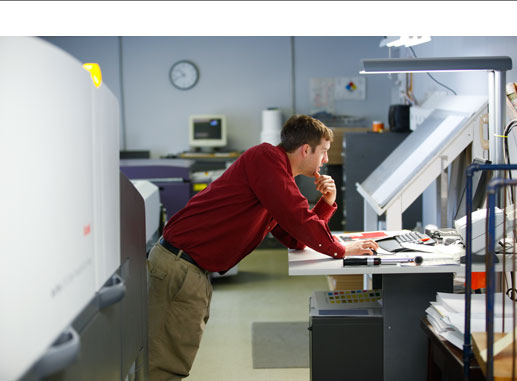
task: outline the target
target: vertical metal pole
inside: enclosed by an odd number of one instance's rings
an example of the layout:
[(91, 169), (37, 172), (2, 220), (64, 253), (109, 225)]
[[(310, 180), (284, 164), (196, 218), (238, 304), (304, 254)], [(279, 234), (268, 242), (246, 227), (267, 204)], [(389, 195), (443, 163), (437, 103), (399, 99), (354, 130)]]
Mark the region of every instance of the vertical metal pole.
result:
[(472, 259), (472, 187), (473, 173), (477, 165), (474, 164), (469, 166), (466, 171), (466, 218), (467, 222), (466, 229), (466, 260), (465, 279), (466, 283), (465, 296), (465, 322), (463, 354), (464, 370), (464, 377), (465, 381), (469, 379), (471, 353), (472, 353), (470, 337), (471, 309), (471, 281)]
[(497, 187), (492, 184), (499, 181), (501, 179), (496, 179), (491, 181), (488, 192), (488, 204), (489, 212), (487, 237), (488, 235), (488, 248), (486, 248), (486, 275), (487, 279), (486, 306), (486, 310), (485, 314), (486, 318), (487, 347), (486, 377), (488, 381), (493, 381), (493, 354), (494, 332), (494, 305), (495, 279), (493, 257), (495, 254), (495, 208)]
[(506, 114), (506, 93), (505, 91), (506, 71), (495, 71), (494, 90), (494, 104), (495, 102), (494, 111), (495, 132), (494, 143), (495, 151), (494, 164), (504, 164), (503, 145), (503, 136)]
[[(490, 182), (487, 190), (488, 196), (489, 219), (488, 220), (488, 249), (486, 255), (488, 256), (486, 259), (487, 267), (486, 271), (487, 275), (486, 310), (487, 351), (486, 372), (486, 380), (493, 381), (494, 377), (494, 355), (493, 351), (494, 339), (494, 317), (495, 285), (495, 269), (494, 267), (495, 247), (496, 242), (495, 237), (495, 213), (496, 197), (500, 187), (510, 185), (517, 185), (517, 180), (510, 180), (502, 178), (496, 178)], [(494, 165), (498, 170), (513, 169), (514, 165)]]
[(489, 159), (493, 164), (497, 164), (495, 160), (496, 151), (495, 142), (496, 125), (495, 120), (495, 111), (496, 107), (495, 102), (495, 72), (489, 70), (488, 75), (488, 117), (489, 121), (488, 126), (489, 152)]
[[(474, 172), (479, 171), (513, 170), (517, 169), (517, 165), (495, 165), (497, 164), (485, 165), (473, 164), (467, 167), (466, 174), (466, 238), (465, 236), (466, 256), (465, 279), (466, 280), (465, 301), (465, 326), (463, 352), (464, 374), (464, 380), (467, 381), (469, 377), (470, 360), (472, 355), (470, 334), (471, 328), (470, 320), (471, 314), (471, 282), (472, 260), (472, 198), (473, 186), (472, 182)], [(502, 180), (508, 183), (517, 184), (517, 180)], [(492, 261), (495, 254), (487, 253)], [(487, 289), (489, 285), (489, 282), (487, 278)]]

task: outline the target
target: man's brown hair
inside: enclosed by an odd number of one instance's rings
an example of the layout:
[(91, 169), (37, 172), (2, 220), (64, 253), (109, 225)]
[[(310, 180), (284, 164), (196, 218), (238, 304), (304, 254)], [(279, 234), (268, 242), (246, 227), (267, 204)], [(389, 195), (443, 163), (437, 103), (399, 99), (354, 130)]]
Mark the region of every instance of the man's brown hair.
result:
[(281, 141), (280, 145), (288, 152), (293, 152), (299, 147), (305, 144), (309, 144), (313, 153), (318, 145), (321, 143), (321, 139), (323, 138), (332, 142), (333, 138), (333, 133), (331, 129), (326, 126), (320, 121), (307, 115), (292, 115), (287, 121), (282, 128), (281, 133)]

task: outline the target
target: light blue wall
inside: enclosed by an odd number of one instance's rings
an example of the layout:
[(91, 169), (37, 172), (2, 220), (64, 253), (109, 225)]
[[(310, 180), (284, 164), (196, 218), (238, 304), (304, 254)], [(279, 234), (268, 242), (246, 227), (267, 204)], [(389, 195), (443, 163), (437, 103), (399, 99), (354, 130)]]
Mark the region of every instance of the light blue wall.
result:
[[(431, 41), (425, 44), (413, 47), (417, 57), (452, 57), (475, 56), (508, 56), (512, 58), (514, 69), (507, 72), (507, 82), (517, 82), (517, 37), (461, 37), (432, 37)], [(454, 90), (459, 95), (488, 95), (488, 77), (486, 73), (482, 72), (462, 73), (433, 73), (433, 76), (438, 80)], [(430, 92), (437, 91), (448, 91), (434, 82), (425, 74), (414, 74), (414, 91), (418, 101), (426, 98)], [(403, 48), (400, 53), (401, 56), (413, 57), (407, 48)]]
[[(387, 58), (388, 50), (378, 48), (382, 37), (296, 37), (295, 41), (297, 105), (297, 111), (307, 113), (311, 112), (310, 87), (310, 79), (321, 77), (360, 77), (359, 71), (362, 70), (361, 59), (366, 58)], [(380, 120), (386, 123), (390, 103), (392, 82), (387, 76), (365, 76), (366, 84), (366, 100), (342, 100), (335, 103), (336, 113), (364, 117), (368, 119), (368, 126), (372, 120)]]
[[(292, 114), (292, 92), (291, 45), (290, 36), (279, 37), (122, 37), (122, 59), (119, 63), (119, 38), (115, 37), (46, 37), (45, 39), (61, 47), (82, 61), (95, 61), (101, 65), (105, 82), (120, 100), (121, 92), (119, 64), (122, 62), (125, 115), (126, 149), (150, 149), (153, 157), (188, 150), (187, 125), (189, 115), (201, 113), (222, 113), (227, 115), (229, 131), (229, 148), (243, 150), (259, 142), (262, 110), (269, 107), (279, 107), (285, 119)], [(297, 113), (309, 113), (313, 110), (310, 98), (310, 79), (321, 77), (341, 77), (358, 76), (361, 58), (388, 58), (388, 48), (379, 48), (380, 37), (294, 37), (295, 108)], [(423, 57), (491, 55), (508, 55), (517, 63), (517, 37), (433, 37), (431, 42), (414, 48), (417, 55)], [(335, 113), (366, 117), (368, 125), (372, 120), (383, 120), (386, 124), (389, 105), (397, 101), (396, 76), (372, 75), (366, 77), (366, 101), (340, 101), (335, 104)], [(436, 73), (435, 77), (460, 94), (487, 94), (487, 76), (483, 73)], [(192, 90), (182, 91), (171, 86), (168, 76), (171, 65), (180, 59), (189, 59), (197, 64), (201, 74), (199, 82)], [(446, 91), (424, 75), (415, 75), (413, 88), (417, 99), (422, 100), (432, 91)], [(410, 56), (410, 52), (405, 48), (392, 51), (393, 56)], [(514, 68), (507, 76), (508, 81), (517, 81), (517, 72)]]
[[(151, 149), (153, 157), (188, 150), (187, 125), (189, 115), (203, 113), (220, 113), (228, 115), (229, 148), (243, 150), (259, 142), (262, 110), (271, 107), (281, 108), (285, 120), (292, 114), (292, 81), (290, 37), (122, 37), (122, 63), (127, 149)], [(294, 64), (296, 113), (310, 113), (312, 109), (310, 100), (309, 85), (311, 77), (358, 76), (360, 58), (387, 56), (387, 51), (377, 48), (381, 37), (295, 37), (294, 42)], [(69, 52), (83, 62), (91, 61), (99, 62), (103, 71), (104, 81), (120, 99), (119, 60), (119, 41), (117, 37), (44, 37), (49, 41)], [(386, 120), (390, 99), (391, 82), (385, 77), (367, 78), (367, 98), (363, 101), (340, 101), (335, 108), (335, 113), (366, 117), (369, 121), (375, 119)], [(196, 63), (201, 73), (199, 82), (193, 89), (186, 91), (178, 90), (171, 85), (168, 76), (171, 65), (180, 59), (189, 59)]]
[[(126, 106), (128, 141), (130, 147), (149, 147), (160, 154), (185, 151), (188, 147), (187, 127), (189, 116), (193, 114), (226, 114), (228, 123), (228, 145), (233, 148), (244, 149), (256, 144), (259, 139), (262, 109), (275, 106), (287, 112), (290, 104), (290, 54), (288, 38), (234, 37), (219, 38), (215, 37), (132, 37), (124, 39), (124, 86), (126, 97)], [(172, 86), (168, 76), (171, 65), (182, 58), (195, 62), (201, 72), (199, 82), (193, 89), (185, 91), (179, 90)]]

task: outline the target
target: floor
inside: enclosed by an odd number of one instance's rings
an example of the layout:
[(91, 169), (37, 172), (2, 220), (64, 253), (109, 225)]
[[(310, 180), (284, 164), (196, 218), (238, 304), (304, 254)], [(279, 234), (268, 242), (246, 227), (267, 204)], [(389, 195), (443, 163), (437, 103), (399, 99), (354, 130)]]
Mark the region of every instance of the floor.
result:
[(256, 250), (239, 263), (238, 275), (213, 279), (213, 295), (211, 307), (211, 315), (190, 375), (186, 380), (193, 381), (220, 380), (230, 381), (255, 380), (277, 380), (288, 381), (310, 380), (309, 368), (261, 369), (253, 369), (251, 350), (251, 326), (253, 321), (308, 321), (308, 308), (309, 298), (314, 290), (329, 290), (326, 276), (303, 276), (289, 277), (287, 266), (287, 249), (266, 248)]

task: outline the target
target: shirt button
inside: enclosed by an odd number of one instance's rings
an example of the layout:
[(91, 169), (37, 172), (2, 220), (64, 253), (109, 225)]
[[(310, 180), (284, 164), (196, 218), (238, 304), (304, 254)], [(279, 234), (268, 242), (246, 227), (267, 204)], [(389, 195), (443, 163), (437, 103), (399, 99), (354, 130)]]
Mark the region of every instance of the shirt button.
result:
[(337, 253), (334, 253), (334, 256), (337, 256)]
[(317, 245), (320, 247), (323, 245), (321, 244)]

